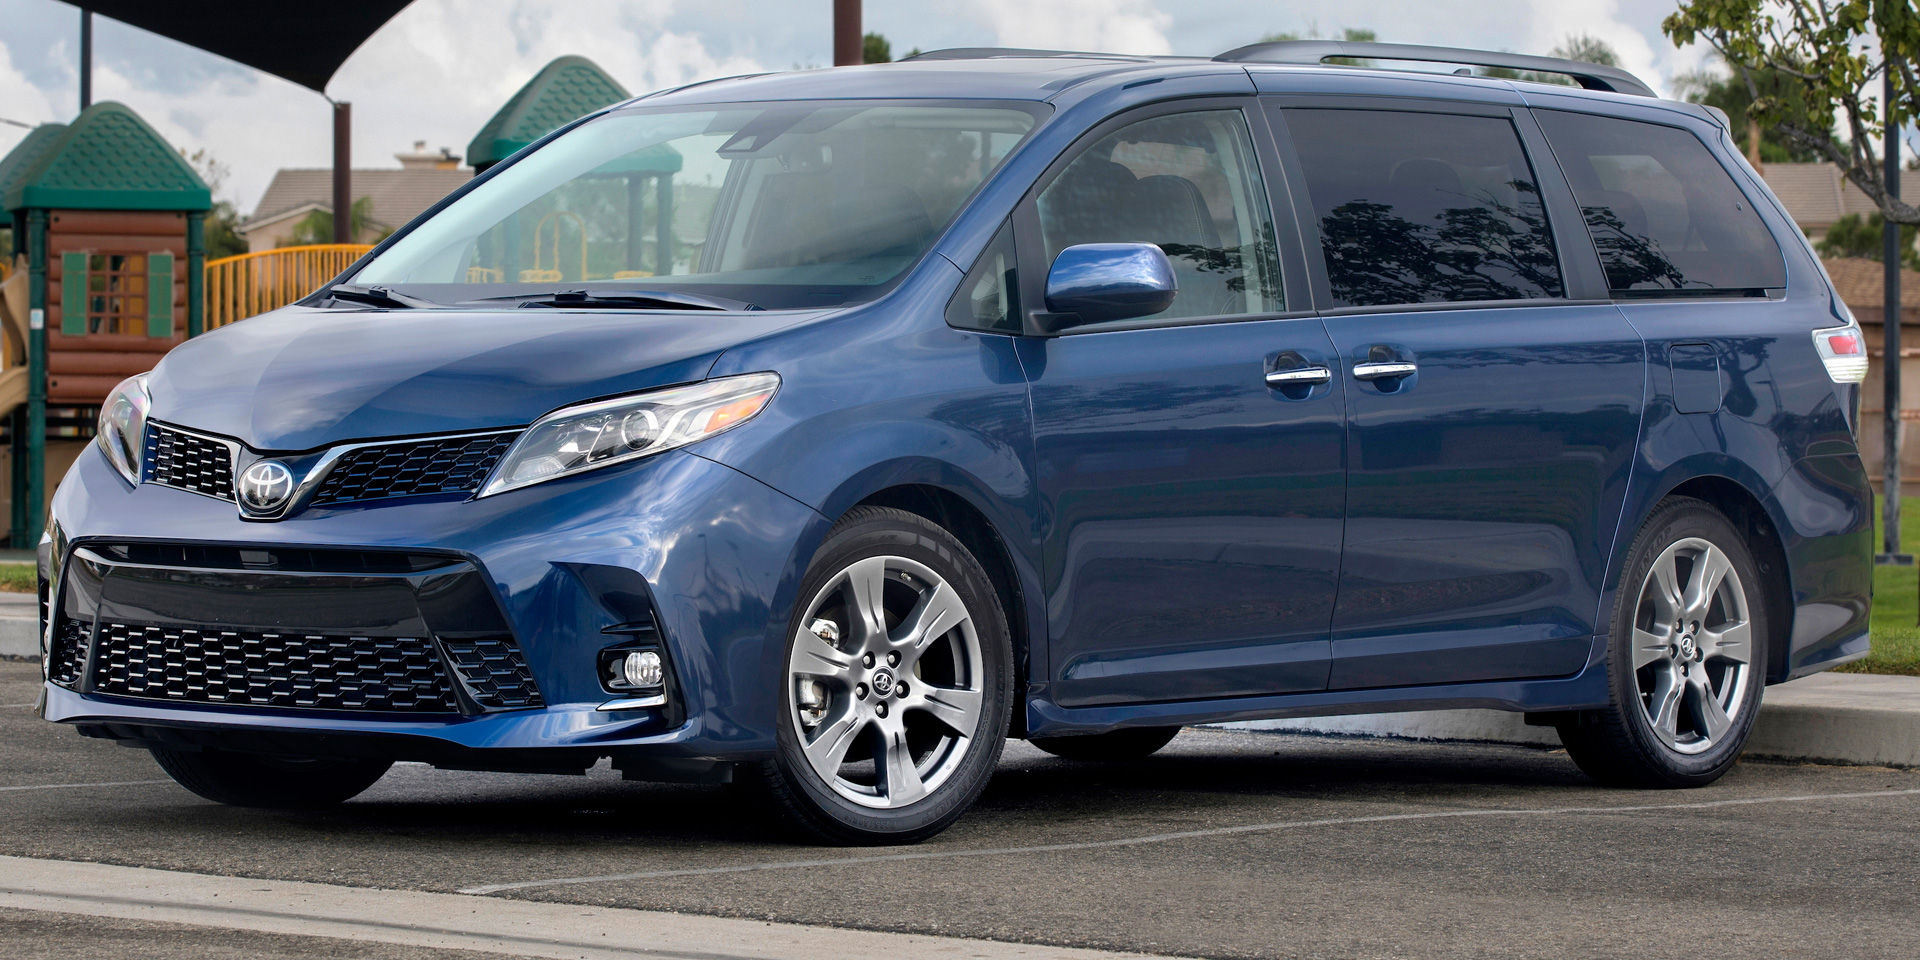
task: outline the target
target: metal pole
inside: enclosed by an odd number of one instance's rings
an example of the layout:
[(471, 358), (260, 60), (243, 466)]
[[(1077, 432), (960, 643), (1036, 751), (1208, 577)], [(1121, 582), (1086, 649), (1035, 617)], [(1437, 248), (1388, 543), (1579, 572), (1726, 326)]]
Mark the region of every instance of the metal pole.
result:
[[(47, 366), (46, 322), (48, 254), (47, 250), (48, 210), (29, 210), (29, 352), (25, 502), (25, 524), (14, 532), (15, 548), (31, 549), (37, 544), (44, 523)], [(84, 313), (85, 304), (63, 303), (63, 312), (78, 308)]]
[[(1901, 420), (1902, 408), (1901, 375), (1900, 226), (1888, 220), (1883, 225), (1883, 328), (1884, 334), (1883, 547), (1875, 563), (1893, 565), (1913, 565), (1913, 555), (1901, 552), (1900, 524), (1901, 508)], [(1896, 199), (1899, 195), (1900, 159), (1898, 118), (1895, 109), (1895, 87), (1893, 71), (1889, 65), (1884, 77), (1886, 127), (1883, 139), (1884, 177), (1887, 193)]]
[(332, 180), (333, 242), (342, 244), (355, 242), (350, 232), (352, 199), (351, 188), (351, 105), (347, 102), (333, 102), (333, 161)]
[(85, 111), (92, 103), (92, 12), (84, 9), (81, 11), (80, 32), (79, 75), (79, 105), (81, 111)]
[(861, 0), (834, 0), (833, 45), (835, 66), (858, 65), (864, 63)]
[(204, 274), (205, 258), (204, 223), (206, 213), (197, 211), (187, 213), (187, 311), (186, 338), (196, 337), (202, 333), (204, 324), (205, 280)]

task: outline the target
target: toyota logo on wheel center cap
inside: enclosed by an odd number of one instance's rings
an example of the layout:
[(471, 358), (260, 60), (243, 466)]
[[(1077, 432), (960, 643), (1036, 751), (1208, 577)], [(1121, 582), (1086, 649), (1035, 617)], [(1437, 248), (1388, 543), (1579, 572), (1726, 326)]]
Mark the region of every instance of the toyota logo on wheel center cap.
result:
[(270, 460), (265, 460), (253, 464), (244, 472), (238, 485), (238, 495), (243, 506), (252, 512), (272, 512), (284, 506), (291, 499), (295, 484), (291, 470), (281, 462)]
[(891, 694), (895, 680), (892, 674), (886, 670), (881, 670), (872, 676), (872, 688), (876, 694), (883, 697)]

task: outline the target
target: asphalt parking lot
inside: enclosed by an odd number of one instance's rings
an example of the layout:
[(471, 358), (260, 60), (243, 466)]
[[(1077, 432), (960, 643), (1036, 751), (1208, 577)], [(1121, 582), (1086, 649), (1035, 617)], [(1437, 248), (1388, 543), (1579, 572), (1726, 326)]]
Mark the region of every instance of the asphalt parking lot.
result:
[[(1920, 954), (1920, 771), (1745, 762), (1714, 788), (1684, 792), (1627, 792), (1593, 787), (1558, 750), (1190, 730), (1149, 762), (1069, 764), (1015, 743), (978, 807), (951, 830), (921, 847), (849, 850), (800, 846), (772, 833), (757, 810), (728, 789), (622, 783), (604, 769), (584, 778), (477, 774), (401, 765), (355, 803), (319, 814), (221, 808), (172, 785), (145, 753), (83, 738), (31, 715), (38, 670), (28, 663), (0, 662), (0, 855), (107, 863), (229, 876), (514, 898), (1162, 954), (1223, 957), (1901, 957)], [(17, 957), (192, 956), (464, 957), (481, 955), (0, 909), (0, 938)]]

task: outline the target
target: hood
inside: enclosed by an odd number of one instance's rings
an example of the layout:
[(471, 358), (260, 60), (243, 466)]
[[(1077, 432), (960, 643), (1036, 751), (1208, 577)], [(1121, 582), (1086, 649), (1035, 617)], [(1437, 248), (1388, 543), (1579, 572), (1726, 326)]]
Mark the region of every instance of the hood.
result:
[(524, 425), (563, 405), (703, 378), (726, 348), (818, 314), (783, 312), (721, 313), (515, 310), (350, 312), (292, 307), (248, 319), (183, 343), (168, 355), (149, 378), (155, 419), (238, 439), (257, 450), (301, 451), (346, 441)]

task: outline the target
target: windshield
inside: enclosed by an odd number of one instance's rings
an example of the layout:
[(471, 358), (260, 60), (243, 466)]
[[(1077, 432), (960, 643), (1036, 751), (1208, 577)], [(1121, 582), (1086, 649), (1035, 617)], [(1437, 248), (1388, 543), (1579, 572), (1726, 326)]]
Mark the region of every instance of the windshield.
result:
[(811, 101), (790, 103), (716, 105), (695, 109), (626, 109), (583, 125), (517, 161), (411, 231), (349, 278), (352, 284), (444, 304), (514, 306), (563, 292), (585, 291), (593, 299), (661, 293), (770, 309), (834, 306), (874, 299), (915, 263), (991, 171), (1035, 125), (1037, 105), (941, 101)]

